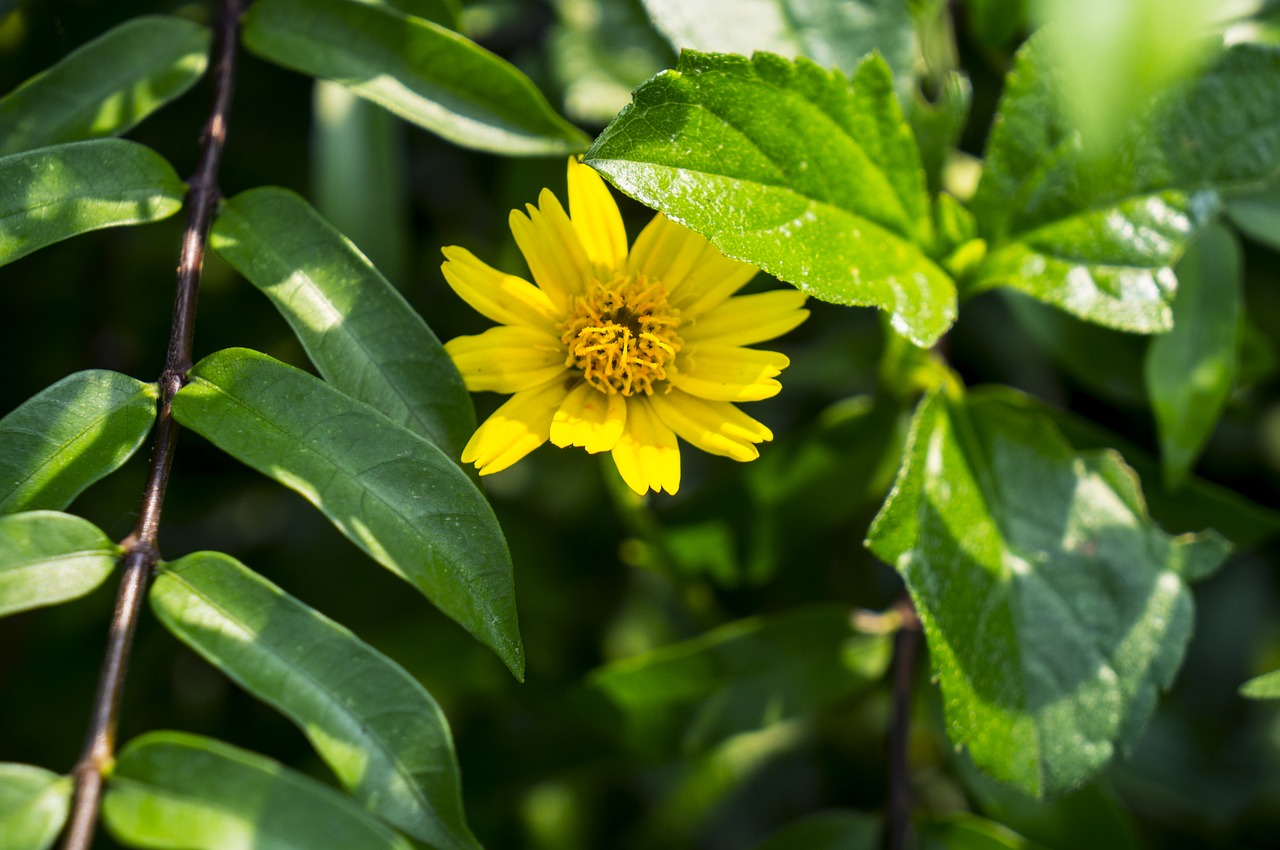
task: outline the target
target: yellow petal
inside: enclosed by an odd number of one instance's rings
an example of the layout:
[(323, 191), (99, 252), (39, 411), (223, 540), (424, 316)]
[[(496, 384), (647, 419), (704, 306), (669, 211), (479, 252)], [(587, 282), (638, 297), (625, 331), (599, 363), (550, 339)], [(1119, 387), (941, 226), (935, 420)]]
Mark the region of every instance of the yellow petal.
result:
[(565, 380), (557, 379), (542, 386), (516, 393), (493, 413), (477, 430), (464, 449), (461, 460), (465, 463), (473, 463), (484, 476), (507, 468), (547, 441), (552, 417), (568, 391)]
[(661, 420), (675, 431), (677, 435), (696, 447), (709, 453), (725, 456), (738, 461), (751, 461), (759, 456), (754, 444), (772, 439), (772, 433), (765, 426), (743, 413), (731, 403), (709, 401), (692, 396), (677, 389), (668, 394), (655, 394), (649, 400)]
[(627, 407), (624, 397), (618, 394), (606, 394), (584, 381), (570, 391), (553, 417), (550, 432), (550, 441), (558, 447), (582, 446), (591, 454), (611, 450), (617, 442), (623, 430), (626, 419)]
[(624, 266), (627, 254), (626, 232), (618, 206), (605, 183), (596, 171), (570, 157), (568, 167), (569, 212), (572, 225), (577, 232), (588, 259), (595, 268), (597, 278), (606, 282)]
[(539, 196), (539, 206), (526, 205), (527, 216), (516, 209), (511, 212), (509, 221), (512, 232), (538, 286), (546, 293), (562, 315), (568, 311), (572, 297), (583, 291), (586, 279), (593, 271), (578, 234), (557, 198), (545, 188)]
[(627, 399), (627, 416), (624, 429), (612, 451), (614, 462), (623, 479), (632, 490), (642, 495), (650, 490), (677, 493), (680, 481), (679, 449), (674, 432), (655, 415), (647, 397), (633, 396)]
[(682, 350), (676, 360), (677, 372), (670, 380), (674, 386), (696, 396), (715, 401), (754, 401), (771, 397), (780, 391), (781, 385), (773, 378), (789, 365), (789, 359), (781, 353), (730, 346), (703, 343), (689, 346)]
[(725, 345), (748, 345), (775, 338), (795, 328), (810, 314), (802, 308), (807, 296), (797, 290), (778, 290), (768, 292), (731, 298), (693, 322), (682, 322), (679, 333), (687, 343), (707, 341)]
[(505, 325), (517, 325), (551, 331), (560, 315), (546, 294), (521, 278), (498, 271), (477, 258), (465, 248), (451, 246), (443, 249), (446, 261), (442, 266), (444, 277), (453, 290), (472, 307), (486, 317)]
[(758, 272), (755, 267), (726, 257), (701, 235), (658, 214), (639, 236), (628, 258), (628, 271), (633, 274), (642, 274), (662, 282), (671, 304), (681, 310), (683, 321), (695, 319), (725, 300), (747, 283)]
[(566, 352), (559, 339), (548, 333), (523, 327), (497, 326), (475, 336), (461, 336), (449, 341), (445, 348), (463, 378), (469, 391), (494, 391), (504, 393), (514, 393), (542, 385), (566, 371)]

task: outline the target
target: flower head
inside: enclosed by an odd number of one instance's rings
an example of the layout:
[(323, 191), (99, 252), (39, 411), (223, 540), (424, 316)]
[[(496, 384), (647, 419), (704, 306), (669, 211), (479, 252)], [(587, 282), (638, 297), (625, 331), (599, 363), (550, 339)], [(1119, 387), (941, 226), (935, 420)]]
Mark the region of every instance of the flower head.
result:
[(569, 214), (546, 188), (535, 205), (511, 213), (510, 226), (535, 283), (497, 271), (458, 246), (444, 248), (443, 274), (453, 290), (477, 311), (501, 324), (479, 335), (454, 338), (445, 346), (470, 390), (514, 394), (479, 427), (463, 451), (462, 461), (476, 464), (482, 476), (505, 469), (548, 440), (559, 447), (580, 446), (592, 453), (610, 451), (623, 480), (638, 494), (660, 489), (675, 494), (681, 477), (677, 435), (702, 450), (744, 462), (758, 457), (756, 444), (773, 438), (768, 428), (740, 411), (733, 403), (770, 398), (782, 388), (775, 378), (790, 362), (784, 354), (743, 347), (784, 334), (807, 318), (804, 294), (791, 290), (734, 296), (756, 273), (756, 268), (724, 256), (700, 235), (658, 214), (642, 232), (629, 252), (620, 211), (600, 176), (571, 158), (568, 166)]

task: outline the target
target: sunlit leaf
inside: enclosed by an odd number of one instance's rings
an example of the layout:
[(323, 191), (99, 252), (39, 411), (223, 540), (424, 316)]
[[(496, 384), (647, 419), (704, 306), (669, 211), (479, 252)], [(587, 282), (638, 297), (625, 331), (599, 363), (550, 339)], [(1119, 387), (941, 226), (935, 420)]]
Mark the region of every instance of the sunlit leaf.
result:
[(1241, 695), (1255, 699), (1280, 699), (1280, 671), (1274, 671), (1256, 677), (1244, 683), (1240, 688)]
[(440, 446), (451, 457), (456, 458), (476, 427), (472, 403), (460, 376), (432, 330), (358, 250), (297, 195), (282, 189), (260, 187), (225, 202), (210, 239), (215, 250), (269, 297), (293, 329), (322, 375), (334, 386)]
[(40, 248), (88, 231), (121, 225), (147, 223), (168, 217), (180, 208), (186, 187), (166, 161), (149, 148), (125, 140), (101, 139), (54, 146), (0, 157), (0, 266)]
[(442, 850), (476, 850), (479, 846), (466, 826), (461, 803), (460, 779), (447, 721), (431, 695), (403, 669), (338, 624), (290, 596), (228, 556), (217, 553), (195, 553), (163, 566), (150, 591), (151, 608), (172, 633), (245, 688), (292, 719), (356, 799), (395, 827)]
[(633, 101), (597, 139), (585, 159), (627, 193), (706, 236), (726, 254), (751, 263), (821, 299), (837, 303), (876, 306), (891, 312), (895, 329), (923, 347), (930, 345), (952, 324), (956, 311), (954, 282), (927, 256), (934, 240), (924, 176), (917, 147), (897, 101), (888, 68), (879, 57), (865, 60), (851, 83), (839, 72), (827, 72), (805, 59), (794, 63), (766, 53), (752, 58), (685, 51), (676, 70), (665, 72), (637, 88)]
[(120, 549), (98, 528), (82, 518), (50, 511), (36, 511), (0, 516), (0, 616), (71, 600), (87, 594), (101, 584), (114, 568)]
[(151, 113), (190, 88), (206, 69), (210, 35), (205, 27), (183, 19), (161, 16), (144, 16), (127, 21), (86, 44), (0, 99), (0, 156), (49, 145), (125, 133)]
[(121, 374), (103, 370), (92, 370), (72, 374), (23, 403), (0, 420), (0, 513), (39, 509), (63, 510), (85, 488), (119, 468), (139, 448), (149, 432), (156, 415), (157, 388)]
[(267, 59), (297, 71), (338, 82), (413, 123), (418, 124), (459, 145), (499, 153), (533, 155), (567, 153), (585, 148), (590, 139), (558, 115), (528, 78), (509, 63), (450, 30), (387, 6), (350, 0), (258, 0), (244, 18), (243, 40), (246, 48)]
[(237, 847), (288, 850), (411, 850), (411, 845), (343, 795), (268, 758), (208, 738), (176, 732), (149, 733), (130, 742), (119, 755), (103, 801), (102, 818), (115, 839), (131, 846), (177, 850), (230, 850)]
[(935, 672), (941, 680), (949, 735), (983, 770), (1034, 795), (1058, 793), (1079, 784), (1136, 737), (1180, 665), (1192, 628), (1193, 604), (1187, 583), (1215, 570), (1230, 547), (1217, 533), (1171, 537), (1150, 522), (1135, 476), (1115, 452), (1076, 453), (1049, 420), (977, 393), (959, 401), (933, 394), (918, 409), (903, 466), (894, 490), (872, 527), (868, 543), (875, 554), (902, 574), (924, 625)]
[(62, 828), (68, 814), (73, 786), (71, 779), (34, 766), (12, 763), (0, 763), (0, 846), (7, 850), (43, 850), (52, 846)]
[(491, 509), (469, 478), (434, 445), (317, 378), (258, 353), (231, 348), (208, 356), (190, 371), (191, 382), (174, 397), (173, 412), (177, 420), (243, 462), (301, 494), (324, 513), (339, 530), (374, 559), (418, 588), (437, 606), (497, 653), (518, 678), (523, 675), (523, 653), (516, 618), (512, 566), (506, 543)]

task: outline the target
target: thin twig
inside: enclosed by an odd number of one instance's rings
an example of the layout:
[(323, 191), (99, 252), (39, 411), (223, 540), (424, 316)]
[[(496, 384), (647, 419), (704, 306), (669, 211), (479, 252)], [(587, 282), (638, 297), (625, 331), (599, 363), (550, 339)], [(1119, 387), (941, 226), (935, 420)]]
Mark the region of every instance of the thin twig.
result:
[(127, 665), (144, 594), (159, 557), (158, 530), (179, 427), (171, 415), (171, 400), (185, 383), (192, 358), (195, 310), (207, 236), (219, 195), (217, 176), (226, 134), (227, 117), (231, 103), (242, 0), (223, 0), (215, 33), (213, 80), (213, 104), (201, 138), (199, 165), (190, 180), (186, 203), (187, 215), (178, 270), (170, 340), (165, 365), (159, 381), (158, 413), (149, 472), (135, 529), (123, 542), (123, 574), (109, 631), (108, 642), (84, 749), (73, 771), (75, 793), (62, 846), (63, 850), (87, 850), (91, 845), (99, 815), (103, 778), (114, 760), (116, 730)]
[(887, 825), (885, 847), (889, 850), (905, 850), (909, 846), (911, 799), (908, 766), (908, 745), (913, 684), (919, 655), (920, 623), (910, 598), (905, 594), (894, 608), (902, 619), (894, 640), (893, 671), (893, 706), (889, 738), (889, 792)]

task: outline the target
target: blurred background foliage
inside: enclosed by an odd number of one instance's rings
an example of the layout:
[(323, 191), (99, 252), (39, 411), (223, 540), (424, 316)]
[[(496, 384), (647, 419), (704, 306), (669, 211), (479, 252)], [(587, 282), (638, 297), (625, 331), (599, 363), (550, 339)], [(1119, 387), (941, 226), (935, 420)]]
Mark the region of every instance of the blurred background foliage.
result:
[[(448, 714), (456, 738), (470, 825), (488, 849), (572, 850), (652, 847), (717, 849), (800, 846), (779, 829), (801, 817), (831, 808), (876, 813), (886, 804), (889, 638), (852, 629), (850, 612), (887, 610), (902, 591), (896, 573), (866, 553), (861, 541), (895, 471), (920, 369), (930, 360), (887, 331), (874, 311), (811, 303), (812, 319), (776, 345), (793, 359), (780, 396), (752, 408), (777, 436), (749, 466), (686, 451), (680, 495), (641, 502), (596, 457), (548, 448), (486, 483), (513, 553), (529, 677), (519, 686), (487, 649), (347, 543), (303, 500), (230, 461), (192, 433), (182, 435), (160, 539), (166, 557), (215, 548), (233, 555), (395, 658), (427, 686)], [(932, 847), (1032, 846), (1013, 835), (955, 817), (977, 812), (1048, 848), (1273, 847), (1280, 832), (1280, 706), (1240, 699), (1238, 684), (1280, 664), (1274, 515), (1261, 515), (1255, 541), (1197, 590), (1197, 631), (1180, 677), (1135, 748), (1088, 787), (1050, 803), (1034, 803), (980, 776), (944, 737), (938, 692), (921, 666), (909, 749), (913, 785)], [(562, 159), (504, 159), (457, 148), (331, 88), (243, 54), (221, 182), (225, 196), (259, 185), (280, 185), (303, 193), (373, 259), (444, 340), (485, 326), (449, 289), (440, 275), (440, 246), (459, 244), (513, 272), (523, 273), (506, 216), (547, 186), (564, 196)], [(163, 364), (181, 220), (90, 234), (10, 264), (0, 281), (0, 412), (79, 368), (109, 368), (151, 381)], [(1159, 519), (1172, 532), (1204, 526), (1204, 514), (1160, 510), (1158, 466), (1140, 464), (1158, 445), (1141, 369), (1148, 339), (1091, 326), (1014, 293), (990, 292), (965, 304), (944, 354), (967, 384), (1008, 383), (1108, 430), (1098, 443), (1130, 446)], [(529, 74), (570, 119), (594, 134), (626, 103), (631, 88), (675, 59), (638, 0), (399, 0), (396, 5), (455, 25)], [(105, 587), (76, 602), (0, 620), (0, 755), (62, 771), (74, 764), (86, 724), (114, 590)], [(1263, 197), (1232, 207), (1243, 241), (1247, 318), (1235, 392), (1195, 473), (1263, 505), (1280, 506), (1280, 391), (1274, 344), (1280, 337), (1280, 270), (1276, 199)], [(199, 732), (273, 756), (324, 779), (327, 772), (291, 723), (242, 692), (144, 616), (136, 644), (122, 716), (121, 741), (156, 727)], [(972, 113), (960, 147), (979, 154), (1009, 59), (1028, 27), (1026, 2), (916, 3), (916, 51), (926, 99), (944, 96), (944, 72), (959, 65), (972, 81)], [(10, 88), (116, 24), (145, 12), (208, 20), (206, 3), (159, 0), (0, 0), (0, 92)], [(306, 359), (278, 314), (216, 256), (207, 257), (196, 338), (197, 356), (228, 346), (250, 346), (307, 369)], [(190, 173), (209, 91), (203, 84), (129, 134)], [(72, 508), (119, 539), (132, 527), (147, 460), (144, 454), (85, 493)], [(807, 835), (875, 836), (875, 820), (844, 814), (802, 826)], [(623, 199), (632, 238), (651, 213)], [(482, 418), (499, 400), (475, 397)], [(1088, 120), (1112, 120), (1112, 101)], [(1272, 36), (1264, 14), (1254, 35)]]

